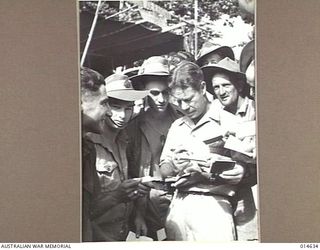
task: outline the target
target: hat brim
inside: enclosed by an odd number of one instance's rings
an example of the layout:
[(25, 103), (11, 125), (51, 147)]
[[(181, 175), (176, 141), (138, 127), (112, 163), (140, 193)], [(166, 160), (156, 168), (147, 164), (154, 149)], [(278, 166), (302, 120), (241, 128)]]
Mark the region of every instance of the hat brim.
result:
[(149, 93), (150, 92), (146, 90), (144, 91), (139, 91), (131, 89), (123, 89), (119, 90), (112, 90), (108, 92), (107, 91), (107, 96), (113, 98), (126, 101), (134, 101), (142, 99), (148, 95)]
[(217, 66), (211, 65), (206, 65), (208, 66), (204, 66), (201, 68), (203, 72), (204, 78), (205, 83), (206, 81), (206, 87), (208, 92), (214, 95), (215, 95), (212, 85), (212, 78), (215, 74), (220, 73), (224, 73), (230, 76), (234, 79), (240, 80), (242, 85), (245, 85), (246, 81), (246, 77), (244, 73), (231, 71), (225, 68)]
[(211, 48), (213, 49), (209, 50), (198, 58), (196, 61), (196, 62), (198, 65), (201, 64), (201, 63), (204, 58), (205, 57), (210, 54), (214, 52), (220, 50), (218, 51), (222, 51), (222, 55), (223, 54), (227, 57), (228, 57), (233, 60), (235, 59), (233, 50), (231, 50), (233, 49), (227, 46), (222, 46), (217, 48)]
[(143, 90), (144, 88), (144, 84), (143, 80), (148, 77), (152, 77), (167, 78), (171, 75), (162, 73), (157, 74), (155, 73), (153, 74), (146, 74), (136, 75), (129, 78), (129, 79), (132, 83), (133, 88), (136, 90)]
[(126, 71), (123, 71), (122, 74), (127, 75), (129, 78), (130, 80), (130, 77), (136, 76), (138, 74), (139, 68), (133, 68)]
[(253, 59), (254, 61), (255, 53), (255, 46), (254, 39), (244, 46), (244, 47), (241, 53), (240, 58), (239, 65), (240, 63), (240, 70), (241, 72), (245, 72), (250, 64)]

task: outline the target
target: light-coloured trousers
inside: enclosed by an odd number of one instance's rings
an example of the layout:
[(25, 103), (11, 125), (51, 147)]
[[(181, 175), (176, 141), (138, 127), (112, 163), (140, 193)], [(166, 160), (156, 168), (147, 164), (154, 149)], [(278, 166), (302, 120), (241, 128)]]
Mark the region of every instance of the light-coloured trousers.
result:
[(172, 200), (166, 222), (166, 231), (168, 240), (181, 241), (200, 241), (223, 242), (233, 241), (236, 239), (235, 232), (235, 228), (233, 218), (233, 211), (230, 203), (228, 199), (221, 196), (210, 195), (179, 193), (179, 190), (174, 196)]

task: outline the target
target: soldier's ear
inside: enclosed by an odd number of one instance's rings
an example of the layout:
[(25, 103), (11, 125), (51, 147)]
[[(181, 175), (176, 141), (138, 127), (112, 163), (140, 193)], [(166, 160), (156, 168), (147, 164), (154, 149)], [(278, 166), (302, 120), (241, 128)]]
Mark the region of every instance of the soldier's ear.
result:
[(239, 94), (240, 93), (242, 93), (244, 89), (244, 83), (240, 83), (238, 87)]
[(206, 82), (204, 81), (202, 81), (200, 85), (200, 90), (201, 94), (205, 95), (206, 93)]

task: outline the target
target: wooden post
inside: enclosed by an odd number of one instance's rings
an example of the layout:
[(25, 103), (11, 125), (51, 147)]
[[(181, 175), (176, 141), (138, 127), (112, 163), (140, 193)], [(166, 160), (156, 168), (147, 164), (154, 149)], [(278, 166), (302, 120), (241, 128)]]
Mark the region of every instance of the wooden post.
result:
[(88, 38), (83, 52), (80, 64), (80, 66), (83, 66), (86, 56), (93, 34), (93, 32), (95, 28), (98, 17), (98, 15), (102, 0), (99, 0), (95, 14), (94, 18), (90, 31), (88, 35)]
[(194, 45), (194, 56), (196, 59), (198, 52), (198, 36), (197, 32), (198, 20), (198, 0), (195, 0), (194, 5), (194, 33), (195, 37), (194, 40), (195, 38)]

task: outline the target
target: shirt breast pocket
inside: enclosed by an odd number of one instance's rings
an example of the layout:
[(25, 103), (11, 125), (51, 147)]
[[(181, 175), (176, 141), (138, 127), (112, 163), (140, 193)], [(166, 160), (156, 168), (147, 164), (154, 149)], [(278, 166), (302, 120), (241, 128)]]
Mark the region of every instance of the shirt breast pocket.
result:
[(104, 151), (99, 148), (97, 151), (96, 166), (96, 170), (99, 178), (100, 188), (101, 186), (101, 191), (104, 192), (110, 191), (116, 189), (120, 183), (121, 183), (118, 163), (113, 159), (112, 155)]
[(112, 174), (118, 166), (117, 162), (114, 159), (110, 152), (106, 151), (104, 148), (99, 145), (96, 145), (96, 168), (97, 172), (106, 174), (107, 175), (111, 176)]
[(106, 192), (114, 190), (118, 187), (121, 182), (120, 179), (119, 171), (117, 171), (118, 164), (114, 161), (110, 161), (105, 164), (102, 164), (98, 167), (97, 165), (97, 172), (99, 179), (101, 190), (102, 192)]
[(111, 176), (114, 171), (118, 166), (118, 164), (116, 162), (111, 160), (112, 161), (97, 161), (96, 168), (99, 173), (103, 173), (107, 175)]

